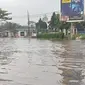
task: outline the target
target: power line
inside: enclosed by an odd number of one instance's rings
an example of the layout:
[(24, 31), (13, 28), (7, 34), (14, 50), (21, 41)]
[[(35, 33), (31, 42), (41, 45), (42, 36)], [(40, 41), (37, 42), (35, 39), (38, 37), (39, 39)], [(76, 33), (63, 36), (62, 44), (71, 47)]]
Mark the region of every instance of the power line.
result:
[[(37, 14), (29, 15), (31, 17), (40, 17), (45, 15), (49, 16), (54, 12), (48, 12), (46, 13)], [(25, 15), (21, 16), (11, 16), (14, 18), (26, 18), (27, 16), (28, 15)], [(58, 11), (54, 11), (56, 13), (60, 13)]]

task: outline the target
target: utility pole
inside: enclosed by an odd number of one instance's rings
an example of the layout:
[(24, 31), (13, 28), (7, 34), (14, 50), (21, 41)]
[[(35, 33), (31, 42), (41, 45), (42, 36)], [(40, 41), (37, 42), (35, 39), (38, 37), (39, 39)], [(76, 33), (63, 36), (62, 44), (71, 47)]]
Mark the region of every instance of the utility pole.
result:
[(30, 37), (30, 25), (29, 27), (30, 23), (29, 16), (29, 12), (27, 10), (27, 14), (28, 22), (28, 32), (27, 36)]

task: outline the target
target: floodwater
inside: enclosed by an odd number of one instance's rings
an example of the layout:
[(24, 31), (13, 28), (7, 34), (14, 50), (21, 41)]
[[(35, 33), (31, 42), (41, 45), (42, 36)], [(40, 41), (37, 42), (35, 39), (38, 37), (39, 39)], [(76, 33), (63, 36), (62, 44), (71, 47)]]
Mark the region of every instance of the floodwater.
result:
[(85, 85), (85, 41), (53, 41), (45, 40), (29, 39), (31, 40), (24, 38), (4, 38), (0, 38), (0, 85)]

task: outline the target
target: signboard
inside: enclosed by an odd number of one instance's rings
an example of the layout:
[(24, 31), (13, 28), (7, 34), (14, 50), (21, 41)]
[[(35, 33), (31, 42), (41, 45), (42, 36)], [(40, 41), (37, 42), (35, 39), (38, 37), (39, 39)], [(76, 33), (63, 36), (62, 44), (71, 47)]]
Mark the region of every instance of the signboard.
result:
[(62, 18), (63, 16), (69, 19), (65, 19), (65, 20), (70, 21), (74, 21), (72, 22), (79, 20), (84, 20), (84, 0), (61, 0), (61, 20), (63, 20)]
[(70, 3), (72, 1), (70, 0), (62, 0), (62, 3)]

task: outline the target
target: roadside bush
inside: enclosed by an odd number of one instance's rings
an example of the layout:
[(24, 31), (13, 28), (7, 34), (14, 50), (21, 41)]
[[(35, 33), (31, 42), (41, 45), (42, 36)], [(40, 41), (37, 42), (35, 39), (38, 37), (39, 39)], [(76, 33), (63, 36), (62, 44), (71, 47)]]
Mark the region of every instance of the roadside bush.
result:
[(80, 34), (80, 39), (85, 39), (85, 34)]
[(64, 38), (64, 34), (60, 32), (56, 32), (58, 33), (45, 33), (37, 34), (37, 38), (41, 38), (48, 39), (63, 39)]
[(81, 35), (77, 34), (72, 36), (72, 40), (74, 40)]
[(73, 35), (72, 38), (74, 41), (78, 36), (79, 38), (80, 39), (85, 39), (85, 34), (76, 34), (78, 35)]
[(72, 40), (75, 40), (76, 38), (76, 36), (74, 34), (72, 37)]

